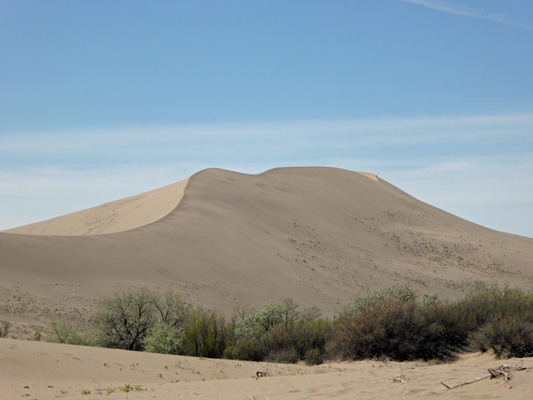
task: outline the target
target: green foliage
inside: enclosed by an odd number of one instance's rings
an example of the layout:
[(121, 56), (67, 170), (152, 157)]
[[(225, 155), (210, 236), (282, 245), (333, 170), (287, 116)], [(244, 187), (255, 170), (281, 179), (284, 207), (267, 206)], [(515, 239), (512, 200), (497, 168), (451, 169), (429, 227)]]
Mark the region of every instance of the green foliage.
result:
[(319, 309), (313, 306), (302, 311), (298, 310), (299, 306), (292, 297), (287, 297), (282, 300), (282, 304), (271, 301), (265, 305), (263, 309), (258, 310), (253, 307), (250, 308), (249, 312), (238, 320), (235, 327), (235, 334), (237, 338), (258, 339), (266, 332), (278, 325), (283, 325), (287, 331), (295, 327), (318, 318), (321, 314)]
[(112, 297), (106, 298), (100, 303), (93, 317), (93, 323), (97, 334), (97, 338), (100, 344), (105, 347), (133, 350), (143, 350), (143, 346), (144, 340), (156, 323), (155, 307), (154, 302), (156, 295), (152, 292), (145, 288), (120, 292)]
[[(280, 302), (269, 301), (262, 309), (251, 308), (246, 312), (237, 313), (228, 321), (214, 312), (187, 304), (176, 294), (170, 291), (162, 295), (143, 289), (125, 291), (103, 300), (99, 305), (92, 319), (98, 344), (107, 347), (214, 358), (221, 357), (254, 361), (295, 362), (303, 360), (310, 365), (322, 363), (325, 358), (338, 357), (345, 359), (444, 360), (452, 359), (457, 352), (472, 349), (484, 351), (492, 348), (499, 357), (533, 356), (533, 293), (476, 282), (464, 298), (453, 302), (439, 300), (435, 293), (426, 293), (419, 297), (413, 289), (405, 285), (399, 285), (360, 296), (346, 307), (334, 323), (320, 318), (320, 311), (315, 307), (303, 309), (289, 296)], [(68, 323), (52, 321), (47, 332), (47, 340), (61, 343), (92, 344), (90, 337), (79, 332)]]
[(288, 362), (293, 363), (303, 359), (309, 349), (317, 349), (322, 354), (331, 330), (331, 324), (326, 321), (317, 321), (320, 314), (319, 308), (312, 307), (299, 311), (299, 305), (290, 297), (285, 297), (281, 304), (271, 301), (262, 309), (251, 308), (247, 314), (243, 314), (235, 324), (235, 343), (226, 350), (225, 357), (232, 358), (259, 361)]
[(149, 335), (143, 340), (144, 348), (147, 352), (166, 354), (182, 354), (183, 349), (182, 340), (183, 331), (159, 321), (151, 330)]
[(213, 358), (221, 358), (232, 335), (224, 318), (216, 315), (214, 312), (209, 312), (201, 308), (197, 308), (190, 316), (188, 322), (183, 330), (183, 354), (193, 356)]
[(438, 300), (438, 294), (435, 292), (426, 292), (425, 294), (424, 292), (420, 298), (420, 301), (421, 305), (426, 306), (431, 306), (437, 304)]
[(121, 386), (120, 390), (126, 393), (128, 393), (128, 392), (133, 390), (133, 386), (132, 385), (128, 383), (129, 384), (125, 384), (122, 388)]
[(398, 284), (388, 288), (382, 289), (369, 294), (359, 296), (352, 302), (347, 305), (344, 309), (344, 311), (341, 317), (354, 317), (369, 308), (386, 301), (395, 300), (405, 302), (416, 299), (416, 291), (407, 285)]
[(65, 321), (51, 321), (46, 332), (46, 341), (48, 342), (90, 346), (95, 345), (95, 341), (84, 334), (77, 331), (69, 322)]
[(182, 330), (194, 311), (191, 305), (183, 301), (179, 295), (171, 291), (169, 291), (161, 295), (155, 295), (153, 300), (155, 309), (161, 323), (176, 330)]

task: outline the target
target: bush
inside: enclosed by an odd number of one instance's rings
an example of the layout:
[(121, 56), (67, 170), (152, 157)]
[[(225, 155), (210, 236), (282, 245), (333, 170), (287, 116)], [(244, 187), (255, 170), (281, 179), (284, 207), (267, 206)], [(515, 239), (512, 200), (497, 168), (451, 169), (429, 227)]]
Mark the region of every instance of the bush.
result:
[(7, 321), (3, 320), (4, 321), (0, 321), (0, 338), (6, 338), (8, 335), (9, 331), (11, 327), (11, 323)]
[(425, 309), (414, 301), (406, 301), (395, 299), (388, 299), (367, 308), (354, 317), (350, 316), (344, 318), (338, 322), (330, 349), (335, 354), (339, 355), (344, 359), (360, 360), (365, 359), (389, 359), (394, 361), (441, 359), (451, 357), (451, 350), (442, 340), (443, 326), (432, 318), (430, 313), (425, 312)]
[(396, 300), (404, 302), (410, 301), (416, 299), (416, 291), (407, 285), (398, 284), (391, 287), (376, 291), (370, 294), (362, 295), (358, 296), (354, 301), (350, 303), (345, 307), (341, 317), (354, 317), (369, 308), (377, 305), (383, 302), (391, 300)]
[(144, 342), (150, 331), (155, 325), (157, 321), (156, 319), (154, 301), (156, 297), (154, 293), (145, 288), (126, 291), (119, 293), (112, 297), (106, 298), (100, 303), (92, 319), (97, 335), (97, 339), (100, 344), (105, 347), (133, 350), (143, 350)]
[(232, 332), (228, 329), (225, 319), (216, 315), (215, 313), (206, 311), (201, 308), (197, 308), (192, 314), (188, 322), (183, 330), (183, 354), (191, 356), (207, 357), (212, 358), (221, 358), (225, 351), (227, 346), (231, 340), (232, 336)]
[(46, 340), (47, 342), (68, 344), (90, 346), (95, 345), (95, 340), (89, 337), (88, 335), (81, 333), (72, 326), (69, 322), (63, 321), (51, 321), (46, 332)]
[(510, 315), (490, 322), (484, 325), (482, 329), (473, 338), (473, 344), (480, 350), (484, 351), (490, 348), (494, 350), (495, 354), (499, 357), (503, 358), (516, 357), (533, 357), (533, 323), (530, 321), (526, 321), (515, 315)]
[(182, 329), (176, 329), (169, 325), (163, 322), (158, 322), (151, 330), (149, 335), (144, 339), (143, 343), (145, 351), (154, 353), (179, 355), (183, 353), (183, 343), (182, 338), (183, 334)]
[(283, 362), (293, 363), (304, 359), (309, 349), (318, 349), (322, 357), (326, 343), (331, 333), (331, 323), (327, 321), (316, 320), (321, 315), (318, 308), (312, 307), (299, 310), (299, 306), (292, 297), (287, 297), (280, 303), (271, 301), (261, 310), (251, 308), (248, 314), (242, 314), (235, 324), (235, 341), (225, 353), (225, 357), (245, 360)]

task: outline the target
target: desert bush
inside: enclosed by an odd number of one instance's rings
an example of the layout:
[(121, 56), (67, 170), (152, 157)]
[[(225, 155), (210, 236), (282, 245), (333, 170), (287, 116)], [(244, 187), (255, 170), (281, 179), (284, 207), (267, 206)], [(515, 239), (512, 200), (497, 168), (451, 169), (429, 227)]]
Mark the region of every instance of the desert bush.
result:
[(340, 316), (341, 317), (354, 317), (369, 308), (377, 305), (383, 302), (394, 300), (405, 302), (416, 299), (417, 296), (416, 291), (407, 285), (402, 284), (398, 284), (391, 287), (375, 291), (372, 293), (362, 294), (356, 297), (355, 300), (348, 304), (344, 309)]
[(183, 301), (177, 293), (170, 291), (166, 292), (166, 293), (158, 295), (154, 295), (153, 301), (156, 312), (161, 323), (175, 329), (182, 329), (193, 312), (193, 306)]
[(278, 325), (283, 325), (287, 331), (318, 318), (321, 314), (320, 310), (315, 306), (299, 310), (299, 306), (292, 297), (287, 297), (282, 300), (282, 304), (271, 301), (264, 306), (263, 309), (258, 310), (253, 307), (251, 307), (248, 313), (244, 313), (235, 324), (235, 335), (239, 338), (253, 338), (258, 339), (266, 332)]
[(143, 341), (145, 351), (154, 353), (179, 355), (183, 353), (183, 342), (182, 338), (184, 330), (175, 328), (170, 325), (163, 322), (158, 322), (150, 331), (150, 332)]
[(87, 333), (82, 333), (73, 327), (69, 322), (65, 321), (51, 321), (46, 331), (46, 342), (91, 346), (96, 344), (94, 339), (90, 337)]
[(235, 324), (235, 341), (227, 350), (225, 356), (230, 358), (259, 361), (265, 360), (269, 361), (294, 363), (305, 358), (306, 353), (311, 349), (317, 349), (322, 356), (325, 346), (331, 332), (331, 322), (316, 320), (321, 315), (318, 307), (312, 307), (301, 310), (292, 297), (285, 297), (281, 303), (271, 301), (262, 309), (251, 308), (248, 313), (241, 314)]
[(226, 348), (223, 354), (223, 358), (240, 360), (251, 361), (260, 361), (264, 360), (267, 354), (265, 350), (260, 341), (250, 338), (240, 338), (237, 343), (229, 343)]
[(143, 350), (144, 342), (150, 331), (155, 325), (157, 321), (155, 311), (154, 300), (157, 295), (145, 288), (141, 289), (128, 290), (107, 298), (101, 301), (92, 319), (93, 324), (95, 328), (98, 342), (104, 347), (117, 348), (131, 350)]
[(183, 354), (187, 355), (214, 358), (221, 358), (231, 340), (233, 333), (228, 327), (228, 325), (223, 317), (218, 316), (214, 312), (210, 312), (198, 307), (191, 315), (187, 323), (183, 329)]
[(412, 300), (388, 299), (368, 307), (354, 316), (345, 317), (337, 322), (335, 329), (335, 333), (330, 345), (330, 351), (344, 359), (360, 360), (365, 359), (387, 359), (400, 361), (420, 359), (425, 360), (446, 358), (451, 356), (451, 349), (442, 342), (442, 335), (444, 327), (432, 318), (421, 305)]
[(153, 302), (155, 315), (158, 321), (150, 330), (143, 342), (145, 350), (151, 352), (167, 354), (183, 354), (183, 331), (185, 326), (189, 321), (193, 313), (193, 306), (183, 301), (179, 295), (171, 291), (162, 294), (154, 294)]
[(529, 357), (533, 356), (533, 322), (523, 319), (516, 315), (508, 315), (485, 324), (476, 335), (472, 338), (473, 345), (482, 351), (493, 349), (496, 355), (501, 358), (518, 357)]
[(11, 323), (8, 321), (3, 320), (1, 321), (0, 322), (0, 338), (6, 338), (8, 335), (11, 327)]
[(305, 360), (306, 365), (319, 365), (323, 363), (324, 361), (323, 350), (322, 350), (318, 348), (312, 348), (308, 349), (304, 357), (304, 362)]
[(438, 295), (436, 292), (426, 292), (421, 295), (419, 300), (422, 306), (431, 306), (436, 304), (439, 302)]

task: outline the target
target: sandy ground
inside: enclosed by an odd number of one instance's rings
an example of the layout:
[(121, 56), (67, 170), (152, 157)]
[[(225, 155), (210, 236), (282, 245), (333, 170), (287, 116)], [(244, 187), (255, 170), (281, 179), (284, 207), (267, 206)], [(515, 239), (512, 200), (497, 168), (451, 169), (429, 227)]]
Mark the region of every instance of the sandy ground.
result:
[(460, 297), (475, 279), (525, 288), (533, 287), (533, 239), (498, 232), (470, 223), (420, 201), (374, 175), (331, 168), (280, 168), (254, 176), (216, 169), (203, 170), (183, 182), (137, 196), (0, 234), (0, 319), (13, 322), (12, 334), (18, 338), (31, 336), (52, 318), (79, 320), (90, 315), (99, 299), (123, 288), (146, 286), (159, 291), (176, 290), (187, 300), (230, 315), (235, 307), (261, 306), (272, 299), (278, 301), (289, 295), (304, 306), (318, 305), (326, 316), (333, 316), (360, 291), (406, 282), (420, 291), (436, 291), (445, 297)]
[[(269, 400), (323, 398), (342, 399), (482, 399), (533, 399), (533, 372), (529, 370), (515, 371), (507, 385), (503, 378), (482, 380), (455, 388), (453, 387), (489, 376), (488, 368), (494, 368), (504, 364), (514, 367), (533, 368), (533, 358), (521, 359), (497, 360), (490, 354), (467, 354), (454, 363), (438, 365), (421, 362), (400, 363), (371, 361), (332, 363), (314, 366), (260, 363), (172, 356), (9, 339), (0, 339), (0, 379), (1, 397), (7, 399), (155, 399), (219, 399), (236, 400), (265, 399)], [(122, 390), (128, 383), (133, 390), (127, 393)], [(257, 371), (265, 372), (265, 377), (255, 378)]]

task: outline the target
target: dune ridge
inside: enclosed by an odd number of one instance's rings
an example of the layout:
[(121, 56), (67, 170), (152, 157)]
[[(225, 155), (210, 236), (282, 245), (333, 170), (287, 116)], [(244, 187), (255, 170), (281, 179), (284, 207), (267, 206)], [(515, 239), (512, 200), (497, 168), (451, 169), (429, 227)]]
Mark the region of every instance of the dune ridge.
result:
[(93, 235), (123, 232), (134, 229), (156, 222), (174, 210), (179, 204), (183, 196), (190, 177), (179, 182), (157, 189), (87, 209), (51, 219), (7, 230), (4, 232), (9, 233), (36, 235), (55, 235), (62, 236)]

